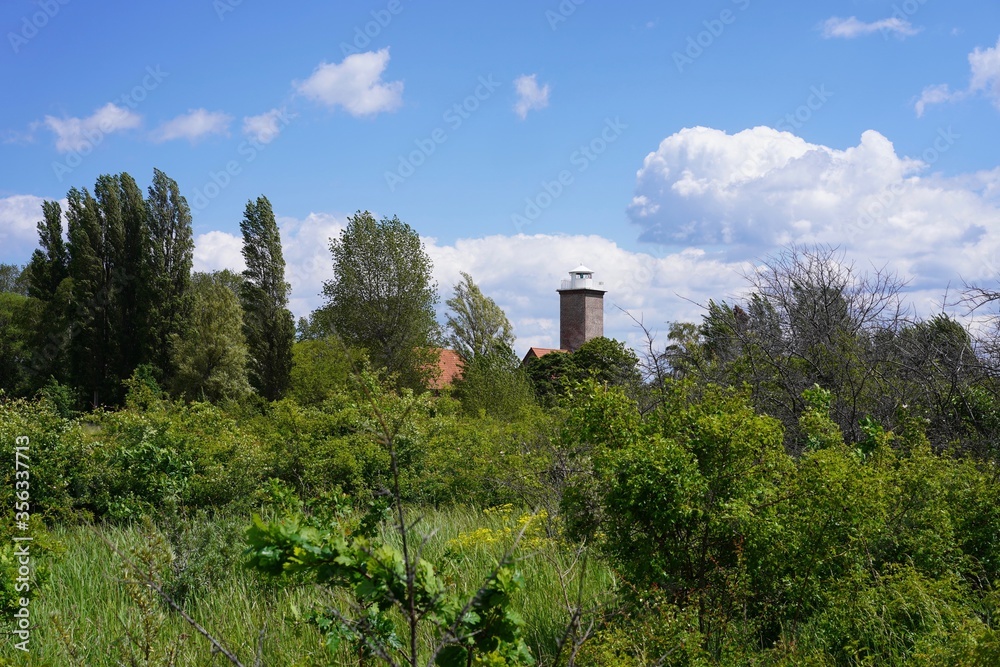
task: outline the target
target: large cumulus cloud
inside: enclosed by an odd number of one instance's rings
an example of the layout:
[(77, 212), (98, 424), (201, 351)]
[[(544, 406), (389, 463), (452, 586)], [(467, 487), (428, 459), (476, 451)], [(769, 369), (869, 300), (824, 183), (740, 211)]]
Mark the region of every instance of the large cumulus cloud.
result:
[(638, 170), (635, 194), (628, 210), (644, 241), (680, 246), (710, 247), (719, 250), (730, 262), (758, 258), (788, 244), (824, 243), (842, 247), (849, 257), (895, 269), (917, 289), (942, 291), (962, 279), (989, 280), (997, 278), (995, 257), (1000, 247), (1000, 170), (948, 177), (935, 171), (935, 162), (960, 141), (973, 141), (943, 127), (918, 156), (900, 156), (888, 138), (873, 130), (865, 131), (856, 146), (840, 149), (810, 143), (791, 133), (760, 126), (731, 135), (713, 128), (697, 127), (682, 130), (664, 139)]

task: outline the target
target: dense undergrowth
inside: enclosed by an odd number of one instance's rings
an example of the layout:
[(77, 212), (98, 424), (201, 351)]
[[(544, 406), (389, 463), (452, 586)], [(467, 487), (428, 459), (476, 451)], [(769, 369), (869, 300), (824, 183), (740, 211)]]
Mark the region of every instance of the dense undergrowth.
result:
[[(384, 592), (374, 591), (376, 556), (405, 553), (397, 512), (412, 550), (429, 568), (422, 576), (436, 593), (423, 601), (436, 624), (420, 626), (414, 640), (420, 660), (430, 659), (436, 641), (462, 646), (458, 623), (473, 629), (462, 652), (477, 664), (682, 665), (991, 665), (1000, 662), (995, 582), (1000, 564), (1000, 480), (995, 463), (930, 446), (922, 419), (900, 406), (893, 431), (866, 421), (859, 441), (847, 442), (830, 416), (830, 395), (817, 386), (805, 393), (798, 425), (806, 441), (801, 456), (787, 453), (781, 423), (755, 412), (741, 391), (679, 381), (668, 383), (658, 407), (644, 411), (621, 391), (592, 381), (579, 384), (555, 410), (529, 410), (509, 422), (465, 413), (451, 397), (396, 393), (369, 376), (312, 407), (287, 400), (256, 406), (171, 402), (141, 384), (133, 386), (126, 409), (64, 417), (50, 399), (0, 401), (0, 440), (30, 439), (33, 556), (31, 653), (24, 655), (6, 642), (0, 656), (11, 665), (211, 665), (211, 645), (167, 603), (168, 598), (247, 664), (284, 665), (372, 664), (409, 642), (407, 619), (398, 606), (407, 572), (386, 570)], [(1, 553), (0, 601), (9, 625), (20, 595), (14, 589), (16, 565), (8, 526)], [(13, 508), (14, 470), (7, 470), (0, 497)], [(493, 652), (473, 643), (490, 632), (499, 638)], [(492, 586), (493, 603), (483, 602), (484, 581)]]

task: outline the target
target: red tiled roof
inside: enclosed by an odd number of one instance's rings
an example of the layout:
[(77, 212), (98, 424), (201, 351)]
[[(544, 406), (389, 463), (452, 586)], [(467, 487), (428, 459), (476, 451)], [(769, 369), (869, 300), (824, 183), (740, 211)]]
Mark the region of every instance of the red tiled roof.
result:
[(530, 347), (522, 361), (522, 364), (527, 362), (530, 358), (539, 358), (547, 354), (555, 352), (559, 352), (563, 353), (568, 352), (568, 350), (557, 348), (550, 348)]
[(464, 365), (462, 359), (456, 351), (442, 348), (437, 348), (438, 358), (436, 374), (430, 381), (429, 386), (431, 389), (438, 390), (450, 385), (457, 379), (461, 377)]

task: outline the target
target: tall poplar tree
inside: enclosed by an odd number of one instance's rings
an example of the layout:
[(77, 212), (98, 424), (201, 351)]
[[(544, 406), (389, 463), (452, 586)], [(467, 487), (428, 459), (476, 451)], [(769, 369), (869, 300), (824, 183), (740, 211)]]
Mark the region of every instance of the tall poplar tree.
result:
[(158, 298), (151, 288), (149, 280), (152, 248), (148, 223), (148, 209), (142, 190), (129, 174), (123, 172), (118, 178), (122, 233), (122, 244), (118, 259), (118, 279), (119, 287), (117, 303), (118, 312), (117, 329), (122, 345), (118, 374), (122, 378), (130, 377), (137, 366), (152, 361), (153, 353), (150, 328), (153, 307)]
[(170, 352), (170, 341), (182, 331), (189, 317), (192, 304), (191, 273), (193, 262), (193, 241), (191, 212), (186, 200), (180, 193), (177, 183), (155, 168), (153, 182), (149, 188), (147, 201), (150, 250), (148, 285), (154, 295), (150, 314), (149, 331), (150, 357), (162, 380), (169, 378), (174, 370)]
[(94, 406), (100, 405), (105, 398), (108, 387), (109, 357), (108, 342), (110, 335), (109, 303), (113, 297), (110, 280), (109, 245), (97, 200), (87, 191), (73, 188), (68, 194), (69, 274), (73, 280), (72, 327), (69, 344), (71, 375), (74, 383)]
[(68, 312), (72, 291), (72, 281), (66, 280), (69, 276), (69, 251), (63, 236), (62, 208), (57, 201), (45, 201), (42, 205), (43, 218), (37, 225), (40, 247), (35, 250), (25, 272), (28, 295), (42, 302), (40, 315), (36, 321), (33, 331), (29, 365), (31, 380), (36, 389), (51, 376), (64, 382), (70, 379), (67, 357), (68, 333)]
[(44, 301), (51, 300), (55, 295), (61, 281), (68, 276), (68, 252), (63, 236), (62, 209), (57, 201), (46, 201), (42, 203), (43, 219), (37, 224), (40, 248), (35, 250), (26, 269), (29, 295)]
[(243, 328), (249, 353), (249, 381), (260, 395), (271, 401), (280, 399), (289, 387), (292, 362), (292, 348), (295, 336), (294, 318), (287, 307), (290, 288), (284, 277), (285, 269), (280, 236), (271, 205), (267, 197), (261, 196), (257, 200), (248, 202), (240, 226), (243, 237), (243, 256), (247, 267), (243, 274), (245, 280), (238, 291), (243, 309)]

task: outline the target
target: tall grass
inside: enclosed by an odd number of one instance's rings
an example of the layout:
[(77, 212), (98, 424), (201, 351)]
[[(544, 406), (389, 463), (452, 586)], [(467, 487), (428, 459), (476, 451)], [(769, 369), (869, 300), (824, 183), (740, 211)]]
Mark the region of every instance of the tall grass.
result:
[[(105, 543), (106, 539), (125, 555), (150, 552), (149, 537), (155, 533), (151, 552), (157, 552), (161, 571), (168, 574), (171, 549), (162, 531), (137, 524), (121, 527), (68, 526), (53, 531), (66, 549), (51, 562), (51, 577), (42, 588), (32, 593), (33, 630), (30, 653), (26, 655), (6, 644), (0, 653), (10, 664), (95, 666), (127, 664), (138, 653), (138, 665), (225, 665), (223, 656), (212, 656), (209, 643), (159, 601), (147, 610), (143, 605), (141, 587), (128, 581), (122, 558)], [(347, 597), (304, 582), (273, 582), (243, 567), (241, 528), (249, 524), (249, 517), (200, 517), (189, 528), (222, 541), (202, 547), (231, 555), (222, 568), (215, 566), (215, 578), (194, 576), (184, 607), (189, 614), (250, 666), (260, 650), (262, 665), (301, 666), (358, 664), (345, 647), (331, 654), (316, 629), (301, 621), (301, 615), (317, 605), (335, 605), (347, 611)], [(421, 539), (422, 557), (434, 563), (458, 591), (472, 596), (511, 545), (521, 512), (486, 514), (473, 508), (458, 507), (444, 510), (408, 510), (410, 520), (420, 518), (413, 530)], [(527, 585), (514, 604), (526, 621), (526, 637), (540, 664), (549, 663), (571, 614), (566, 603), (574, 604), (582, 563), (554, 539), (526, 539), (514, 553)], [(583, 576), (585, 604), (595, 604), (612, 594), (616, 580), (606, 567), (591, 562)], [(188, 575), (202, 566), (213, 554), (192, 552), (200, 544), (189, 541), (180, 547), (174, 541), (174, 565), (185, 558)], [(399, 539), (389, 524), (382, 528), (386, 541)]]

